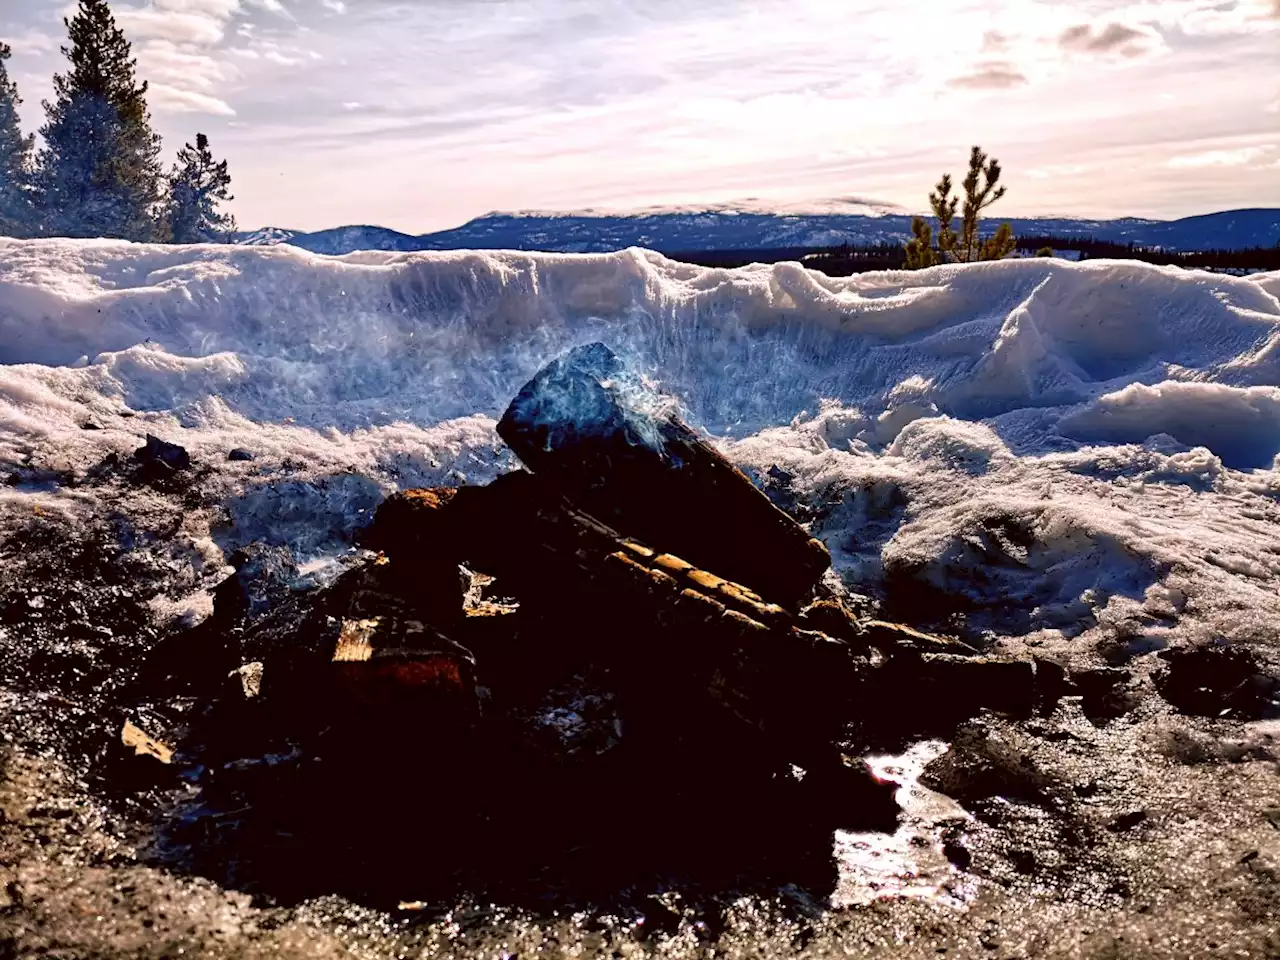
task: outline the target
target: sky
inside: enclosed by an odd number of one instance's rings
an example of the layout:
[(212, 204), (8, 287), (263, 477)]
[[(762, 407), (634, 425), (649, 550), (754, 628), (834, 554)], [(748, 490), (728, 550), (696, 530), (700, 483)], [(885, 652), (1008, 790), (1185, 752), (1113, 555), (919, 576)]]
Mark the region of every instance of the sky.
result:
[[(454, 226), (488, 211), (602, 209), (722, 203), (754, 198), (765, 206), (856, 196), (920, 212), (941, 172), (962, 176), (970, 145), (979, 144), (1002, 162), (1009, 194), (991, 214), (1174, 217), (1248, 206), (1280, 206), (1280, 0), (802, 0), (117, 0), (112, 10), (130, 38), (168, 156), (202, 131), (233, 173), (233, 212), (244, 229), (270, 225), (303, 230), (365, 222), (417, 233)], [(8, 69), (19, 85), (25, 129), (38, 130), (54, 72), (62, 70), (68, 0), (0, 0), (0, 38), (14, 48)]]

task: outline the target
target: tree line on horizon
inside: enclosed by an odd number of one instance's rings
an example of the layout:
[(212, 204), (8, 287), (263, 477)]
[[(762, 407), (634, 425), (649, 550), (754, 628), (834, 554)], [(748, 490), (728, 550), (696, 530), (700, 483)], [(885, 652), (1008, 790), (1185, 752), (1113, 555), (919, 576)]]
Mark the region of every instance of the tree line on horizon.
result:
[(45, 114), (38, 148), (34, 134), (22, 134), (16, 107), (22, 102), (5, 66), (12, 48), (0, 41), (0, 235), (23, 237), (52, 236), (171, 243), (229, 242), (236, 228), (235, 219), (219, 207), (232, 199), (227, 161), (215, 161), (203, 132), (177, 152), (176, 162), (167, 173), (160, 162), (161, 138), (152, 128), (146, 101), (148, 82), (138, 80), (130, 42), (118, 26), (106, 0), (79, 0), (75, 14), (64, 19), (70, 43), (62, 48), (69, 68), (53, 77), (54, 98), (42, 104)]

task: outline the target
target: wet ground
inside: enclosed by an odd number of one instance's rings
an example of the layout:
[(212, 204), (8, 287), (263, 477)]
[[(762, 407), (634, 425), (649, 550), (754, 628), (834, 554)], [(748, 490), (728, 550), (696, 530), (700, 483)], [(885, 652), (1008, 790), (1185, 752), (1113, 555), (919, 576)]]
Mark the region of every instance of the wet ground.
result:
[[(721, 791), (691, 798), (659, 771), (644, 780), (561, 782), (554, 796), (535, 780), (496, 770), (485, 790), (501, 820), (535, 835), (571, 802), (588, 822), (610, 825), (589, 847), (563, 846), (541, 885), (527, 862), (494, 843), (449, 886), (438, 883), (445, 850), (456, 854), (456, 824), (428, 815), (441, 809), (352, 783), (318, 780), (326, 794), (307, 805), (307, 784), (272, 784), (281, 801), (267, 818), (222, 802), (150, 755), (137, 756), (119, 742), (126, 719), (159, 736), (187, 727), (209, 691), (172, 689), (165, 698), (141, 699), (142, 666), (173, 640), (164, 616), (220, 578), (174, 545), (217, 532), (223, 518), (196, 478), (177, 486), (154, 485), (143, 502), (132, 491), (137, 479), (104, 472), (92, 499), (68, 511), (58, 483), (22, 478), (2, 504), (7, 534), (0, 557), (0, 957), (636, 956), (1280, 957), (1280, 720), (1265, 718), (1255, 663), (1217, 657), (1164, 660), (1147, 653), (1110, 667), (1089, 649), (1072, 666), (1093, 678), (1048, 715), (1018, 722), (987, 714), (875, 763), (882, 776), (899, 782), (904, 817), (896, 833), (815, 830), (796, 793), (752, 793), (726, 764)], [(406, 783), (448, 784), (448, 770), (407, 743), (398, 748)], [(558, 848), (552, 833), (532, 847)]]

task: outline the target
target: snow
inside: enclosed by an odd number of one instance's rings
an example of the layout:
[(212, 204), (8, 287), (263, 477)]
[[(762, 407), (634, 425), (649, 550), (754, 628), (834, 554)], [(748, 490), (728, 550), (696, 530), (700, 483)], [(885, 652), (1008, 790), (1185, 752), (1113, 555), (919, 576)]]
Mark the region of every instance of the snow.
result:
[(680, 215), (712, 215), (761, 214), (777, 216), (823, 216), (836, 215), (881, 216), (906, 212), (899, 205), (876, 199), (851, 196), (797, 200), (781, 200), (750, 197), (718, 203), (671, 204), (642, 207), (592, 207), (563, 210), (546, 210), (528, 209), (488, 212), (482, 218), (503, 218), (534, 219), (607, 217), (635, 218)]
[[(508, 400), (540, 366), (572, 345), (601, 339), (678, 400), (690, 421), (710, 432), (734, 460), (761, 477), (783, 475), (852, 588), (883, 598), (905, 583), (955, 601), (974, 628), (1012, 647), (1052, 650), (1122, 638), (1137, 652), (1194, 639), (1280, 640), (1280, 274), (1241, 278), (1128, 262), (1037, 259), (830, 278), (791, 263), (726, 270), (693, 267), (641, 250), (589, 255), (494, 252), (311, 254), (290, 246), (164, 247), (105, 241), (0, 241), (0, 473), (21, 476), (0, 493), (0, 517), (40, 510), (86, 511), (102, 496), (92, 484), (67, 485), (111, 453), (127, 457), (150, 433), (188, 448), (226, 508), (224, 521), (190, 518), (172, 551), (208, 579), (231, 549), (256, 539), (287, 545), (317, 569), (344, 550), (387, 492), (407, 486), (484, 481), (515, 465), (492, 429)], [(145, 513), (147, 490), (139, 487), (114, 508)], [(253, 462), (228, 462), (234, 447), (252, 451)]]
[(1274, 453), (1280, 449), (1280, 389), (1262, 386), (1241, 388), (1215, 383), (1187, 383), (1170, 381), (1154, 385), (1135, 383), (1098, 399), (1059, 424), (1064, 433), (1080, 439), (1119, 442), (1140, 442), (1154, 432), (1177, 437), (1188, 443), (1216, 451), (1227, 465), (1246, 469), (1272, 465)]

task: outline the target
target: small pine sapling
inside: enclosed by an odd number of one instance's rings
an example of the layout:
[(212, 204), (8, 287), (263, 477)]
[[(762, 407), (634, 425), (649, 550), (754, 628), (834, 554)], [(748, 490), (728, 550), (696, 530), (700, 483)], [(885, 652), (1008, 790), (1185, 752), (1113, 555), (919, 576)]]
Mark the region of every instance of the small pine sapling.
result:
[(950, 174), (944, 174), (933, 192), (929, 194), (930, 205), (939, 222), (939, 230), (937, 238), (938, 249), (943, 258), (948, 259), (953, 256), (958, 236), (951, 227), (960, 198), (951, 196), (952, 182)]
[(987, 156), (977, 145), (971, 149), (969, 171), (963, 183), (963, 208), (959, 234), (952, 227), (962, 197), (952, 195), (953, 182), (950, 174), (944, 174), (929, 197), (930, 207), (938, 222), (936, 249), (932, 229), (920, 218), (914, 218), (912, 226), (913, 238), (906, 244), (906, 268), (919, 269), (943, 262), (967, 262), (1001, 259), (1014, 251), (1016, 244), (1011, 226), (1005, 222), (991, 237), (984, 240), (980, 237), (979, 226), (983, 212), (1006, 194), (1006, 188), (998, 183), (1002, 170), (998, 161)]
[(932, 228), (927, 224), (923, 218), (915, 217), (912, 222), (913, 239), (908, 242), (905, 249), (906, 259), (906, 268), (914, 270), (936, 265), (939, 261), (937, 253), (933, 248)]

